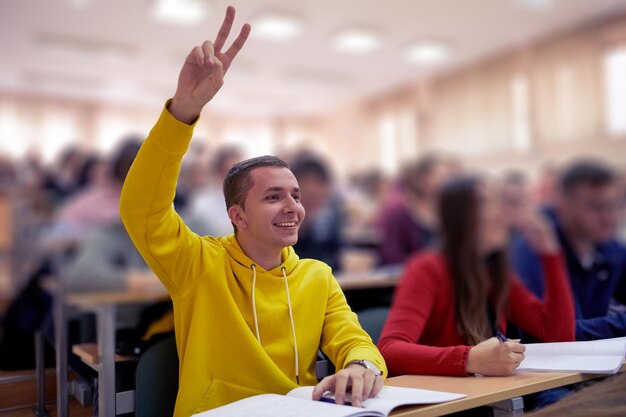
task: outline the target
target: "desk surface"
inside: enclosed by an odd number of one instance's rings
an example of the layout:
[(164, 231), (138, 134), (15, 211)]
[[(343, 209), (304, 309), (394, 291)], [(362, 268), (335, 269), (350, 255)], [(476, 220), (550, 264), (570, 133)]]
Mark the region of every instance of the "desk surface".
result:
[(169, 297), (167, 291), (159, 280), (150, 272), (130, 273), (128, 280), (128, 287), (120, 290), (108, 291), (72, 292), (66, 295), (68, 304), (88, 309), (92, 308), (105, 304), (121, 304), (148, 303), (163, 300)]
[[(465, 410), (557, 387), (571, 384), (605, 376), (596, 374), (562, 373), (548, 372), (544, 373), (532, 372), (525, 372), (506, 377), (453, 377), (408, 375), (390, 378), (387, 384), (395, 386), (435, 390), (467, 394), (466, 398), (446, 403), (402, 408), (393, 412), (391, 416), (414, 417), (432, 417)], [(620, 370), (626, 372), (626, 365)]]

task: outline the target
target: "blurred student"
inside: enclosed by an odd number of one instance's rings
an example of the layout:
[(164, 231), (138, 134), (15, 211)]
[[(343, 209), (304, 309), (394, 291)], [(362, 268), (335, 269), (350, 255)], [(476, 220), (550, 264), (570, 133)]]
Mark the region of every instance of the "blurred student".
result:
[(228, 216), (235, 227), (235, 235), (220, 237), (200, 236), (192, 232), (176, 213), (172, 204), (181, 161), (191, 139), (194, 126), (203, 108), (221, 88), (225, 73), (248, 37), (250, 26), (245, 24), (230, 49), (222, 51), (234, 20), (235, 10), (230, 6), (214, 44), (208, 41), (190, 51), (181, 70), (176, 92), (143, 145), (124, 184), (120, 206), (123, 221), (131, 238), (146, 261), (168, 290), (173, 301), (177, 347), (180, 360), (180, 381), (174, 416), (186, 416), (260, 393), (285, 393), (299, 385), (317, 385), (315, 370), (319, 348), (330, 357), (339, 372), (323, 379), (314, 389), (313, 399), (318, 400), (326, 390), (335, 392), (335, 401), (342, 405), (347, 390), (351, 389), (353, 404), (360, 406), (363, 399), (376, 395), (382, 387), (386, 371), (383, 359), (349, 307), (329, 267), (319, 261), (299, 259), (293, 249), (305, 212), (301, 204), (298, 183), (283, 161), (271, 156), (249, 159), (233, 166), (223, 182)]
[(233, 165), (243, 159), (241, 151), (235, 147), (222, 147), (216, 151), (210, 163), (210, 177), (206, 185), (199, 189), (191, 191), (188, 198), (188, 204), (185, 210), (181, 215), (189, 227), (195, 232), (200, 235), (204, 235), (219, 236), (231, 234), (234, 230), (226, 211), (226, 205), (221, 185), (229, 170)]
[(530, 208), (535, 206), (526, 176), (522, 172), (515, 170), (510, 170), (505, 173), (502, 178), (501, 192), (502, 202), (502, 210), (506, 214), (505, 219), (511, 238), (520, 232), (527, 213)]
[(448, 161), (439, 156), (429, 155), (407, 166), (404, 172), (402, 188), (395, 191), (383, 207), (379, 216), (378, 223), (380, 234), (379, 254), (381, 265), (404, 263), (412, 254), (428, 247), (435, 239), (437, 224), (435, 205), (440, 186), (450, 173)]
[[(569, 285), (573, 294), (576, 317), (576, 340), (590, 340), (626, 336), (626, 246), (617, 239), (617, 227), (622, 203), (618, 178), (614, 170), (598, 160), (584, 159), (575, 161), (563, 169), (558, 185), (553, 206), (546, 209), (558, 237), (558, 244), (565, 257)], [(515, 270), (528, 288), (537, 296), (547, 299), (545, 274), (540, 267), (539, 254), (525, 239), (517, 237), (512, 246), (512, 254)], [(571, 394), (572, 388), (561, 387), (536, 394), (529, 402), (539, 409)], [(525, 336), (531, 342), (532, 337)]]
[(54, 239), (55, 236), (74, 236), (81, 238), (84, 234), (103, 226), (119, 221), (119, 202), (122, 185), (130, 167), (141, 145), (140, 139), (129, 137), (120, 142), (109, 162), (105, 176), (99, 175), (99, 180), (87, 184), (82, 189), (66, 200), (59, 210), (54, 221), (54, 226), (48, 237)]
[(512, 373), (524, 358), (525, 347), (516, 340), (501, 342), (495, 336), (499, 330), (506, 335), (506, 319), (543, 341), (568, 341), (574, 338), (574, 313), (563, 264), (555, 238), (541, 218), (529, 218), (524, 226), (524, 231), (541, 257), (541, 265), (547, 276), (547, 301), (542, 302), (525, 288), (510, 272), (505, 254), (507, 234), (499, 193), (494, 185), (470, 176), (464, 176), (450, 181), (442, 188), (438, 207), (442, 245), (441, 249), (416, 256), (408, 264), (401, 283), (396, 292), (391, 311), (378, 344), (388, 366), (390, 375), (413, 374), (466, 375), (476, 374), (491, 375), (507, 375)]
[[(555, 207), (548, 210), (549, 217), (558, 237), (557, 243), (565, 257), (569, 282), (574, 299), (576, 315), (576, 340), (588, 340), (626, 336), (626, 311), (612, 313), (611, 306), (617, 304), (626, 304), (626, 246), (617, 239), (617, 227), (622, 203), (618, 178), (614, 170), (605, 164), (595, 160), (586, 159), (576, 161), (564, 169), (560, 178)], [(529, 289), (539, 297), (548, 298), (545, 293), (546, 279), (541, 267), (541, 261), (535, 249), (525, 239), (518, 239), (513, 246), (512, 256), (516, 271)]]
[(330, 169), (322, 158), (316, 155), (308, 154), (297, 158), (290, 165), (291, 170), (296, 178), (302, 195), (301, 202), (307, 214), (301, 225), (298, 235), (298, 242), (294, 245), (294, 249), (301, 258), (317, 259), (327, 264), (335, 271), (340, 270), (340, 253), (342, 246), (343, 216), (342, 209), (342, 203), (333, 186), (332, 176)]

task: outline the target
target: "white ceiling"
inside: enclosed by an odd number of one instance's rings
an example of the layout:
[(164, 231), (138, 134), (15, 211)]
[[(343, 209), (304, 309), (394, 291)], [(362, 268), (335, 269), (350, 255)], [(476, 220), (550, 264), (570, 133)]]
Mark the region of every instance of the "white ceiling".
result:
[[(288, 12), (302, 19), (304, 27), (300, 35), (287, 43), (274, 43), (255, 38), (253, 26), (251, 37), (227, 76), (226, 84), (212, 105), (217, 110), (232, 113), (268, 115), (289, 115), (325, 112), (344, 101), (376, 94), (433, 72), (457, 66), (591, 20), (626, 11), (626, 0), (525, 0), (531, 3), (548, 3), (547, 8), (540, 10), (524, 7), (521, 0), (332, 0), (301, 1), (287, 0), (197, 0), (209, 3), (211, 14), (205, 21), (193, 26), (178, 26), (152, 20), (149, 10), (152, 0), (1, 0), (0, 5), (0, 51), (0, 89), (5, 91), (32, 92), (93, 99), (147, 106), (159, 105), (173, 93), (179, 68), (189, 50), (206, 38), (213, 39), (227, 4), (237, 7), (236, 27), (266, 11)], [(341, 56), (331, 48), (330, 37), (339, 30), (352, 25), (371, 27), (384, 36), (384, 46), (370, 56)], [(404, 48), (409, 42), (423, 37), (443, 39), (453, 46), (452, 60), (436, 68), (419, 67), (404, 60)]]

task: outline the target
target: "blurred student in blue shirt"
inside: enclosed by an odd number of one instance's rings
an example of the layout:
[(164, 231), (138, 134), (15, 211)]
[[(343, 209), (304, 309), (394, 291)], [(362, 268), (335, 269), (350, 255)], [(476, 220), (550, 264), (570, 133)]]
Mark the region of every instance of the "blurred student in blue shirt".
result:
[[(554, 205), (545, 209), (555, 228), (566, 259), (567, 269), (576, 310), (576, 340), (590, 340), (626, 336), (626, 246), (616, 238), (621, 207), (619, 175), (610, 167), (599, 161), (586, 159), (573, 162), (562, 171), (558, 184), (557, 194)], [(517, 273), (531, 291), (543, 297), (544, 281), (538, 256), (520, 236), (514, 238), (511, 248), (512, 259)], [(536, 400), (536, 406), (546, 405), (566, 395), (566, 389), (543, 392)]]

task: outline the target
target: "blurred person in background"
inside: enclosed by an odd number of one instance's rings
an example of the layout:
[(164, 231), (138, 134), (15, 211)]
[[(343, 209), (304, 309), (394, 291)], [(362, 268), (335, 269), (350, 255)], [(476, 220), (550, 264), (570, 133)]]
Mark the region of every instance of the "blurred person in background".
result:
[(227, 214), (222, 185), (223, 180), (232, 166), (243, 159), (242, 150), (233, 146), (226, 146), (216, 150), (210, 162), (208, 179), (206, 179), (206, 185), (199, 189), (195, 189), (190, 192), (186, 209), (182, 212), (181, 216), (192, 230), (200, 235), (223, 236), (233, 234), (234, 228)]
[[(109, 163), (106, 183), (94, 183), (89, 185), (68, 200), (60, 209), (51, 229), (43, 231), (38, 238), (35, 258), (32, 267), (26, 272), (25, 285), (8, 308), (5, 330), (0, 348), (0, 369), (27, 369), (34, 366), (33, 336), (35, 331), (40, 328), (51, 307), (52, 298), (48, 292), (42, 288), (42, 280), (49, 277), (56, 277), (56, 258), (65, 265), (70, 265), (76, 253), (81, 253), (83, 242), (91, 238), (89, 234), (99, 229), (104, 234), (114, 233), (114, 227), (109, 230), (103, 229), (120, 222), (119, 203), (122, 183), (141, 145), (141, 141), (130, 138), (121, 142)], [(96, 279), (105, 277), (114, 281), (113, 275), (107, 273), (106, 268), (113, 268), (116, 262), (122, 266), (129, 262), (124, 257), (132, 257), (132, 252), (123, 253), (123, 258), (111, 256), (104, 252), (98, 254), (98, 249), (105, 251), (106, 247), (100, 247), (95, 250), (91, 248), (93, 265), (83, 261), (83, 268), (76, 271), (77, 275), (73, 280), (75, 286), (84, 290), (91, 288), (98, 289), (117, 285), (115, 281), (109, 282), (101, 282)], [(118, 255), (122, 247), (114, 247), (127, 236), (120, 236), (118, 242), (108, 244)], [(109, 259), (114, 264), (108, 265)], [(99, 236), (98, 241), (104, 240)]]
[(502, 210), (506, 214), (505, 219), (511, 236), (518, 234), (523, 223), (526, 217), (526, 214), (530, 207), (536, 206), (533, 201), (528, 181), (523, 172), (515, 170), (508, 170), (502, 177), (501, 193), (502, 199)]
[(535, 200), (542, 206), (550, 207), (554, 205), (558, 186), (557, 186), (559, 175), (559, 170), (555, 163), (551, 162), (546, 162), (541, 166), (534, 188), (534, 192), (533, 192)]
[(442, 183), (450, 174), (450, 167), (447, 160), (441, 156), (429, 155), (410, 164), (404, 170), (402, 181), (402, 188), (393, 192), (388, 201), (382, 208), (377, 221), (380, 233), (379, 255), (381, 264), (385, 265), (402, 263), (411, 255), (431, 245), (435, 239), (437, 227), (437, 219), (435, 207), (438, 193)]
[[(586, 159), (575, 161), (564, 169), (559, 181), (559, 190), (554, 208), (547, 211), (557, 235), (559, 244), (566, 257), (568, 275), (575, 301), (577, 317), (576, 340), (590, 340), (626, 336), (626, 313), (610, 314), (611, 304), (626, 304), (626, 247), (617, 238), (618, 220), (622, 203), (618, 176), (613, 169), (601, 161)], [(519, 239), (514, 243), (512, 255), (516, 270), (529, 289), (539, 296), (544, 297), (544, 279), (536, 252), (525, 239)]]
[(108, 161), (96, 152), (91, 153), (86, 155), (82, 165), (78, 172), (78, 176), (76, 185), (77, 191), (79, 191), (88, 186), (98, 186), (106, 184), (108, 179)]
[(326, 263), (335, 271), (340, 270), (340, 253), (342, 246), (343, 216), (342, 202), (339, 196), (335, 191), (331, 172), (325, 160), (320, 156), (307, 152), (296, 156), (290, 164), (290, 168), (298, 182), (301, 194), (301, 202), (305, 209), (307, 214), (300, 227), (297, 243), (294, 245), (294, 249), (301, 258), (309, 258), (319, 260)]
[[(547, 209), (552, 226), (556, 230), (559, 245), (565, 256), (570, 287), (574, 297), (576, 316), (576, 340), (591, 340), (626, 336), (626, 247), (617, 238), (618, 219), (623, 204), (617, 172), (603, 162), (591, 159), (580, 159), (564, 168), (558, 183), (558, 190), (553, 207)], [(535, 249), (522, 237), (513, 242), (512, 253), (515, 269), (530, 290), (538, 296), (547, 299), (545, 278)], [(571, 388), (563, 387), (541, 393), (532, 399), (536, 407), (546, 406), (571, 393)]]
[(367, 248), (371, 247), (376, 248), (379, 242), (379, 233), (376, 227), (376, 217), (380, 210), (389, 191), (389, 184), (383, 173), (377, 169), (371, 169), (357, 174), (353, 176), (345, 194), (346, 218), (344, 234), (347, 245), (358, 247)]
[(199, 190), (203, 189), (211, 179), (210, 177), (211, 173), (207, 171), (206, 156), (206, 144), (199, 140), (190, 144), (189, 152), (182, 161), (180, 177), (177, 186), (176, 196), (174, 202), (176, 208), (181, 212), (186, 210), (193, 195)]
[(442, 245), (440, 249), (418, 254), (408, 264), (394, 298), (391, 310), (378, 345), (392, 375), (413, 374), (450, 375), (463, 376), (476, 374), (489, 375), (510, 375), (524, 358), (525, 347), (516, 340), (501, 342), (495, 336), (499, 330), (506, 335), (507, 319), (538, 339), (547, 342), (568, 341), (574, 339), (574, 310), (563, 261), (556, 239), (546, 220), (538, 216), (527, 218), (522, 230), (540, 256), (541, 269), (545, 272), (548, 298), (543, 302), (533, 294), (511, 273), (506, 254), (508, 236), (500, 194), (496, 185), (473, 176), (463, 176), (448, 181), (441, 190), (438, 209)]
[(83, 234), (97, 227), (111, 223), (119, 219), (119, 201), (122, 185), (128, 171), (142, 143), (138, 137), (129, 137), (122, 140), (115, 151), (109, 162), (106, 176), (86, 185), (78, 192), (66, 201), (60, 208), (55, 218), (53, 228), (46, 236), (53, 240), (57, 237), (80, 238)]
[(63, 150), (58, 159), (54, 167), (48, 172), (44, 181), (43, 188), (49, 195), (54, 204), (60, 204), (77, 190), (77, 183), (79, 176), (79, 172), (84, 160), (84, 152), (74, 145), (70, 145)]

